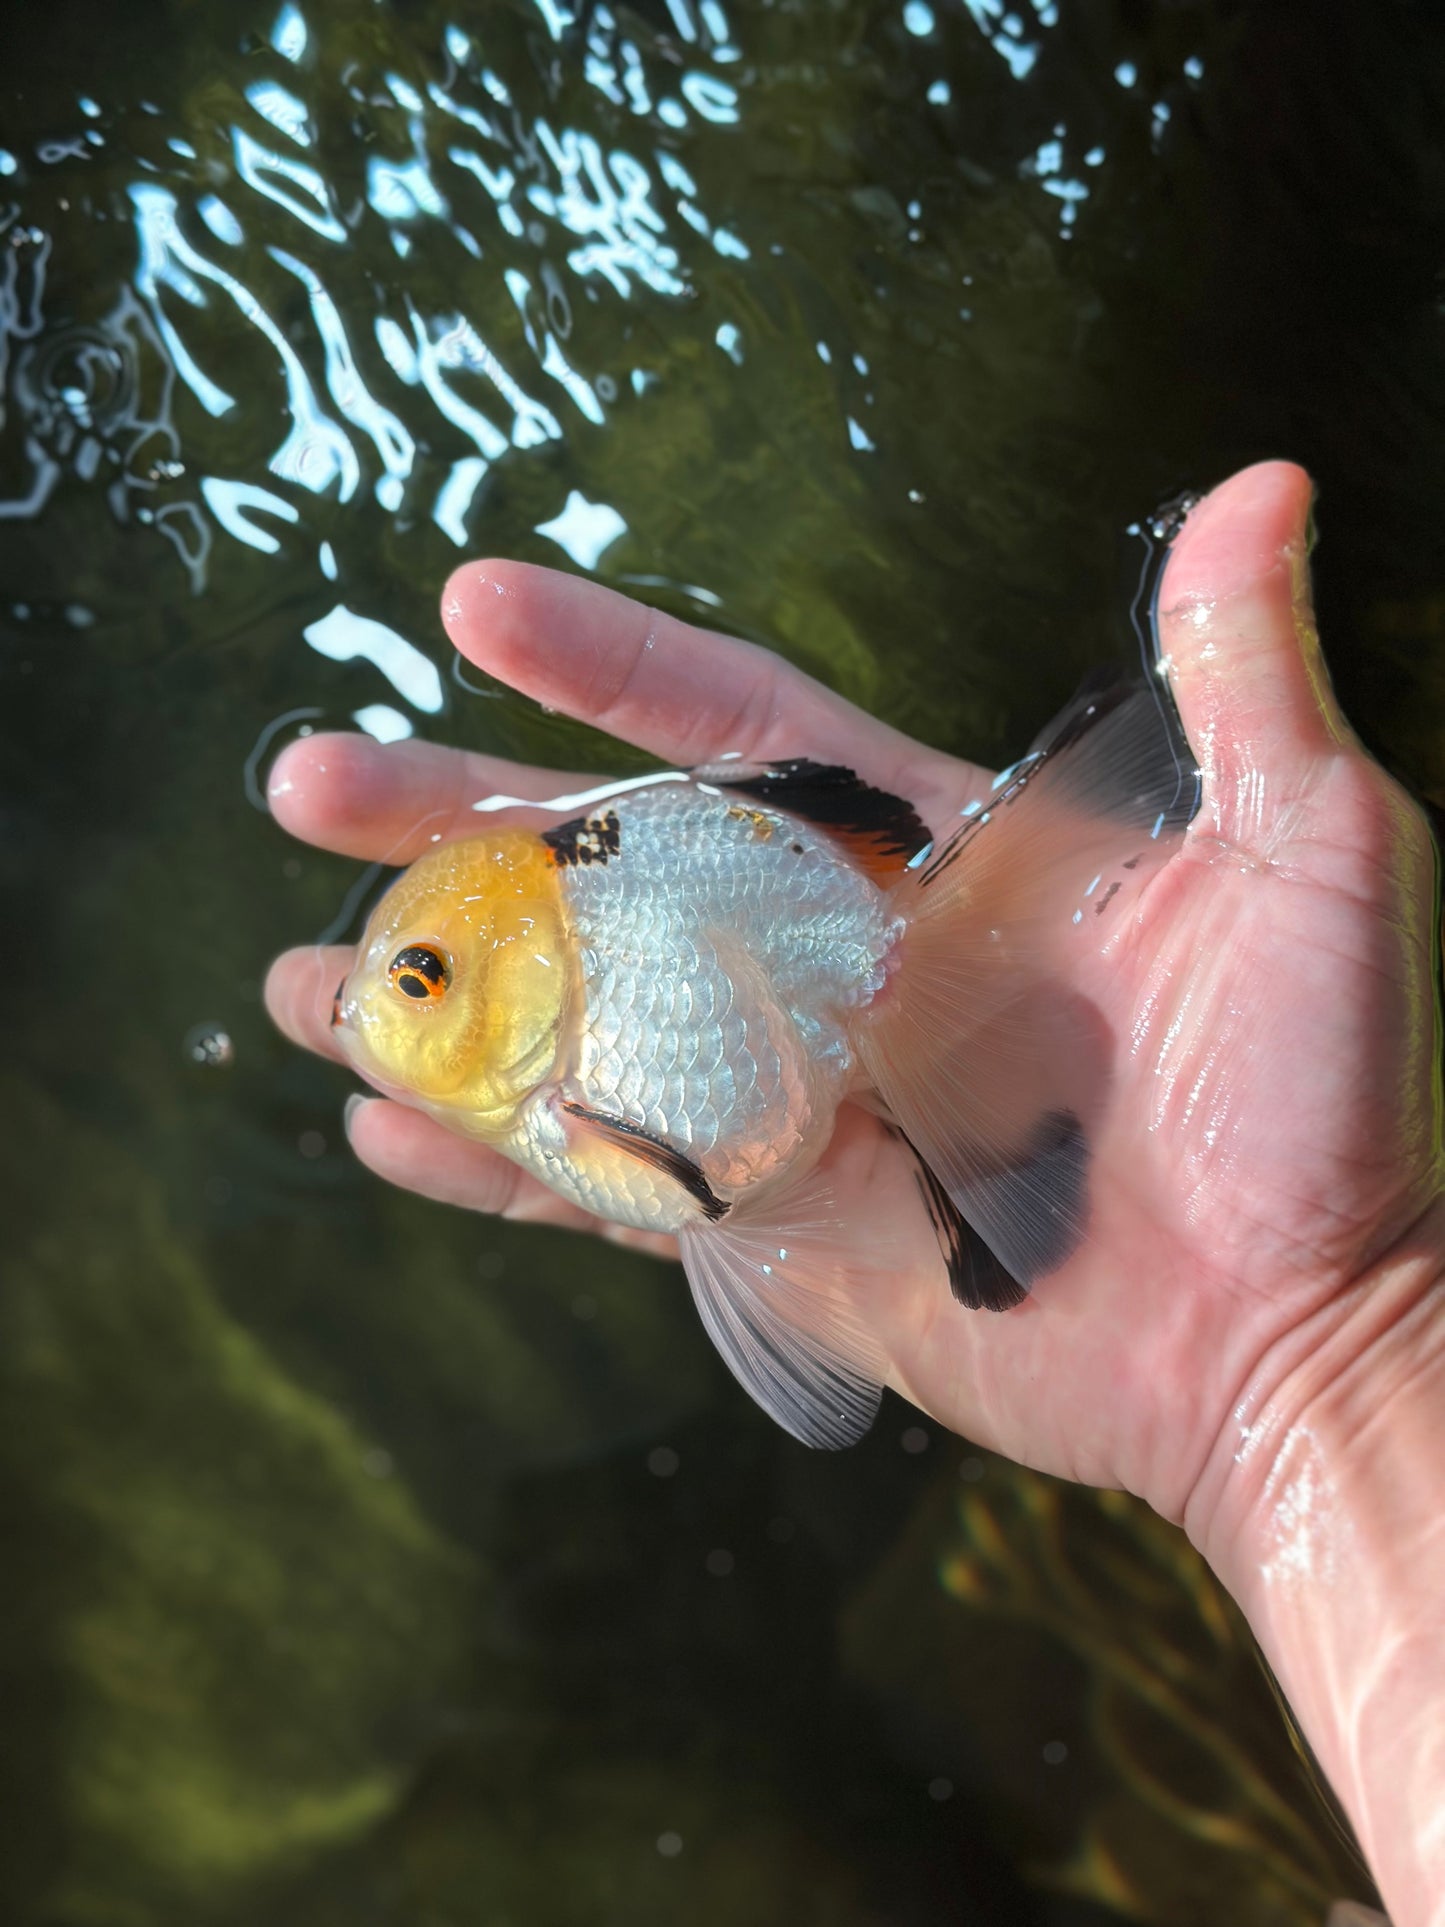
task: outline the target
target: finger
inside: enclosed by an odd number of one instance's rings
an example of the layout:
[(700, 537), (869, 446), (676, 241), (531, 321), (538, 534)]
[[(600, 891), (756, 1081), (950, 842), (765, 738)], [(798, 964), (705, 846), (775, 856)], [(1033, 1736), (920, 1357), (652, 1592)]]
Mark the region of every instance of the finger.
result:
[(518, 1221), (611, 1236), (660, 1256), (676, 1256), (675, 1240), (608, 1225), (563, 1199), (492, 1148), (454, 1134), (424, 1114), (387, 1099), (354, 1097), (347, 1102), (346, 1133), (361, 1162), (384, 1180), (433, 1200)]
[(331, 1027), (332, 1005), (339, 985), (352, 966), (355, 954), (353, 947), (312, 945), (284, 952), (270, 967), (264, 989), (265, 1005), (274, 1023), (293, 1042), (340, 1063), (349, 1061), (336, 1042)]
[(267, 784), (272, 814), (289, 833), (320, 847), (389, 864), (405, 864), (437, 843), (479, 834), (502, 819), (493, 813), (479, 814), (472, 806), (500, 794), (542, 801), (595, 785), (597, 778), (546, 770), (410, 739), (383, 745), (364, 734), (320, 734), (291, 743), (275, 761)]
[(597, 1221), (527, 1176), (520, 1167), (485, 1145), (460, 1137), (422, 1113), (386, 1099), (355, 1097), (347, 1101), (346, 1118), (347, 1135), (360, 1160), (385, 1180), (437, 1201), (492, 1214), (553, 1223), (577, 1229), (593, 1226)]
[(1333, 695), (1321, 653), (1311, 603), (1307, 550), (1311, 484), (1301, 468), (1274, 461), (1250, 468), (1216, 488), (1190, 515), (1168, 560), (1159, 598), (1159, 631), (1182, 718), (1203, 770), (1206, 811), (1222, 834), (1246, 845), (1308, 791), (1322, 761), (1352, 738)]
[(455, 647), (485, 671), (537, 700), (685, 767), (733, 754), (752, 761), (798, 755), (845, 764), (871, 783), (906, 794), (923, 808), (935, 800), (951, 801), (980, 774), (878, 722), (768, 650), (686, 624), (595, 583), (544, 568), (504, 560), (465, 564), (449, 580), (442, 599), (442, 617)]

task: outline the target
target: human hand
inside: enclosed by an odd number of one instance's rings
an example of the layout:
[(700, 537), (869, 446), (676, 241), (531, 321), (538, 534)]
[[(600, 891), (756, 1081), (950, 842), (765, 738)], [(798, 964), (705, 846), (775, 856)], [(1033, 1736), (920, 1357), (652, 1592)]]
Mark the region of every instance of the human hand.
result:
[[(1306, 477), (1270, 464), (1229, 481), (1192, 514), (1170, 557), (1161, 597), (1161, 640), (1183, 717), (1204, 769), (1204, 804), (1184, 843), (1102, 950), (1080, 957), (1077, 989), (1101, 1014), (1115, 1047), (1110, 1103), (1091, 1146), (1089, 1239), (1022, 1307), (1001, 1316), (966, 1312), (951, 1300), (923, 1219), (860, 1307), (890, 1363), (890, 1383), (946, 1423), (1020, 1460), (1094, 1483), (1124, 1485), (1181, 1519), (1243, 1402), (1261, 1405), (1319, 1334), (1352, 1315), (1356, 1283), (1421, 1216), (1437, 1191), (1430, 841), (1417, 811), (1356, 744), (1335, 708), (1314, 639), (1305, 565)], [(912, 743), (761, 650), (691, 629), (594, 585), (519, 564), (467, 564), (448, 584), (442, 612), (453, 641), (477, 665), (527, 694), (685, 766), (731, 751), (758, 760), (801, 754), (850, 765), (872, 784), (908, 796), (937, 831), (987, 785), (981, 771)], [(290, 746), (271, 774), (274, 813), (297, 836), (347, 853), (401, 864), (443, 839), (477, 833), (471, 802), (494, 791), (541, 799), (594, 781), (423, 745), (324, 735)], [(599, 1228), (504, 1159), (393, 1102), (372, 1099), (351, 1117), (352, 1144), (375, 1172), (431, 1196), (514, 1217)], [(870, 1116), (844, 1110), (824, 1170), (863, 1218), (887, 1216), (914, 1185), (907, 1153)], [(295, 1039), (330, 1056), (329, 999), (351, 953), (310, 949), (280, 959), (267, 986), (272, 1014)]]

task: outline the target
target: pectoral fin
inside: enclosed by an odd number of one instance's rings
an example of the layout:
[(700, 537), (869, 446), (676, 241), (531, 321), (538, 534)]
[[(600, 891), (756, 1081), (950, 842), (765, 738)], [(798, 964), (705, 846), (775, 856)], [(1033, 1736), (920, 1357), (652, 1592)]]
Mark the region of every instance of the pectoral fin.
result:
[(573, 1162), (603, 1172), (609, 1169), (625, 1173), (628, 1167), (658, 1176), (681, 1189), (696, 1206), (705, 1222), (716, 1223), (731, 1207), (713, 1192), (701, 1168), (678, 1148), (627, 1119), (596, 1110), (575, 1101), (562, 1098), (558, 1107), (574, 1125)]
[(703, 1323), (733, 1374), (761, 1407), (795, 1438), (812, 1447), (839, 1449), (865, 1435), (878, 1409), (886, 1367), (882, 1349), (864, 1327), (856, 1303), (866, 1285), (868, 1264), (833, 1213), (830, 1195), (821, 1184), (806, 1180), (803, 1186), (767, 1207), (768, 1220), (751, 1221), (741, 1206), (723, 1223), (687, 1227), (679, 1239), (685, 1270)]

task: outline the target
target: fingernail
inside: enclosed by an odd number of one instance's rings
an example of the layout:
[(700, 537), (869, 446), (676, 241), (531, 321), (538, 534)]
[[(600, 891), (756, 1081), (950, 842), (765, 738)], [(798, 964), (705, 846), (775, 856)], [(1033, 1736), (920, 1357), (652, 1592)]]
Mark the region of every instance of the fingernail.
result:
[(353, 1093), (347, 1098), (343, 1112), (343, 1126), (349, 1142), (351, 1138), (355, 1119), (358, 1113), (370, 1100), (360, 1093)]

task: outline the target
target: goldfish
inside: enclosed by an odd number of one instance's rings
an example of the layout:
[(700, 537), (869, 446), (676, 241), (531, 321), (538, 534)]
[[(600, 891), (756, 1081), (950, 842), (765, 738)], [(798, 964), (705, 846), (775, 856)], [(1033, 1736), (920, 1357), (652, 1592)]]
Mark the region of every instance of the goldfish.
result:
[(333, 1028), (353, 1066), (375, 1087), (514, 1160), (566, 1199), (616, 1224), (673, 1235), (703, 1323), (742, 1386), (797, 1439), (824, 1448), (851, 1444), (873, 1422), (887, 1368), (856, 1309), (869, 1232), (822, 1186), (817, 1169), (847, 1103), (875, 1112), (907, 1145), (953, 1295), (968, 1309), (1008, 1310), (1079, 1247), (1088, 1219), (1089, 1130), (1109, 1081), (1098, 1025), (1069, 988), (1073, 950), (1116, 926), (1174, 849), (1198, 802), (1198, 777), (1166, 690), (1153, 684), (1083, 692), (988, 794), (935, 836), (909, 801), (807, 757), (662, 772), (558, 801), (551, 814), (587, 807), (541, 828), (507, 826), (437, 847), (399, 874), (376, 906), (333, 1007)]

